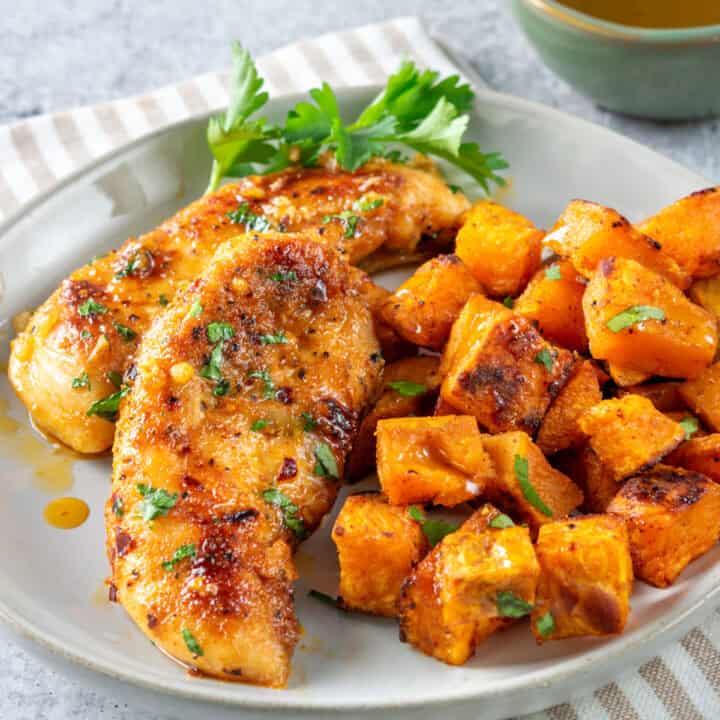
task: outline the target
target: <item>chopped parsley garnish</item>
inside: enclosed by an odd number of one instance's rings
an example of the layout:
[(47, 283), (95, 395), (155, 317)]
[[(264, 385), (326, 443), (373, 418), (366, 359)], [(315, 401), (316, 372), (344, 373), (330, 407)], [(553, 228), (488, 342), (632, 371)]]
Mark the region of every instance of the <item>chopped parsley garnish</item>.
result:
[(195, 299), (190, 308), (186, 317), (189, 319), (192, 318), (197, 317), (201, 315), (203, 311), (203, 307), (199, 299)]
[(264, 491), (262, 494), (263, 499), (270, 504), (278, 507), (282, 512), (285, 525), (299, 537), (302, 538), (306, 536), (306, 530), (302, 518), (298, 516), (299, 508), (281, 491), (276, 488), (271, 488)]
[(377, 198), (368, 198), (365, 195), (353, 204), (353, 209), (363, 212), (368, 212), (381, 207), (384, 203), (384, 198), (379, 197)]
[(121, 518), (124, 516), (124, 505), (123, 500), (121, 496), (114, 496), (112, 503), (112, 510), (116, 517)]
[(175, 566), (184, 559), (197, 557), (197, 549), (195, 544), (186, 544), (179, 547), (174, 553), (170, 560), (162, 562), (161, 565), (164, 570), (169, 571), (173, 570)]
[(225, 342), (235, 336), (235, 332), (230, 324), (223, 322), (213, 322), (208, 324), (206, 332), (210, 342), (216, 343), (212, 350), (207, 364), (202, 367), (199, 372), (200, 376), (217, 382), (211, 393), (216, 397), (224, 396), (230, 391), (230, 384), (222, 375), (221, 367), (223, 363), (223, 353)]
[(268, 425), (268, 421), (263, 419), (259, 419), (261, 420), (257, 420), (251, 425), (250, 430), (254, 432), (260, 432), (265, 429)]
[(86, 339), (91, 338), (92, 334), (89, 330), (85, 329), (83, 329), (80, 334), (81, 338)]
[(489, 523), (489, 527), (496, 529), (503, 529), (513, 527), (514, 523), (510, 517), (506, 514), (500, 513), (492, 518)]
[(265, 334), (260, 336), (260, 340), (262, 345), (279, 344), (286, 344), (288, 341), (283, 331), (279, 330), (274, 334)]
[(548, 266), (545, 270), (545, 277), (550, 280), (561, 280), (562, 278), (560, 267), (556, 264)]
[(387, 383), (387, 386), (394, 390), (403, 397), (412, 398), (427, 393), (428, 389), (425, 385), (405, 380), (399, 380)]
[(524, 498), (539, 511), (548, 517), (552, 517), (552, 511), (543, 501), (531, 483), (529, 477), (529, 464), (527, 458), (516, 454), (514, 457), (514, 472)]
[(308, 596), (325, 604), (337, 608), (338, 606), (338, 597), (333, 597), (327, 594), (317, 590), (312, 589), (308, 591)]
[(538, 631), (543, 638), (547, 638), (555, 631), (555, 621), (552, 612), (548, 611), (537, 619), (536, 623), (536, 627)]
[(679, 423), (685, 432), (685, 439), (688, 440), (698, 431), (699, 427), (699, 423), (698, 419), (692, 416), (688, 416), (683, 418)]
[(444, 521), (427, 518), (425, 514), (416, 506), (412, 506), (408, 509), (408, 513), (411, 518), (421, 524), (421, 528), (432, 547), (438, 544), (445, 536), (454, 532), (458, 529), (458, 526)]
[(667, 318), (665, 312), (660, 308), (654, 306), (640, 305), (632, 306), (617, 314), (608, 321), (606, 325), (612, 332), (617, 333), (632, 326), (637, 323), (647, 320), (652, 320), (663, 321)]
[(122, 385), (122, 376), (118, 371), (111, 370), (106, 373), (106, 377), (113, 385), (119, 389)]
[(335, 220), (340, 221), (344, 229), (344, 238), (350, 238), (354, 237), (357, 229), (357, 225), (360, 218), (356, 215), (348, 211), (344, 211), (335, 215), (327, 215), (323, 217), (323, 223), (326, 224)]
[(296, 271), (277, 271), (269, 276), (270, 280), (277, 282), (297, 282), (299, 278), (298, 277)]
[(130, 387), (125, 387), (107, 397), (93, 402), (86, 412), (87, 417), (96, 415), (112, 422), (116, 420), (121, 399), (127, 395), (130, 391)]
[(330, 477), (335, 479), (339, 479), (339, 472), (336, 459), (330, 447), (327, 443), (321, 443), (314, 449), (314, 455), (317, 461), (313, 470), (314, 474), (320, 477)]
[(548, 348), (544, 348), (535, 356), (534, 361), (535, 363), (544, 365), (547, 371), (550, 372), (552, 371), (554, 359), (553, 354)]
[(212, 391), (213, 396), (218, 397), (224, 396), (228, 393), (230, 389), (230, 385), (229, 381), (223, 378), (219, 380), (215, 386)]
[(513, 297), (508, 296), (503, 299), (502, 304), (509, 309), (513, 309), (514, 307), (515, 301)]
[(453, 184), (448, 184), (448, 187), (454, 195), (455, 194), (459, 193), (464, 191), (463, 190), (461, 186)]
[(301, 416), (303, 420), (303, 430), (306, 432), (310, 432), (314, 431), (318, 427), (318, 423), (315, 419), (310, 413), (306, 412), (302, 412)]
[(510, 591), (499, 591), (496, 596), (496, 605), (498, 613), (501, 617), (518, 618), (526, 616), (532, 611), (533, 606), (527, 602), (521, 597)]
[(275, 385), (268, 371), (266, 369), (261, 371), (253, 371), (248, 374), (248, 378), (253, 379), (258, 379), (262, 381), (264, 386), (263, 391), (263, 399), (268, 400), (273, 399), (275, 395)]
[(188, 650), (196, 657), (200, 657), (204, 655), (202, 648), (192, 634), (187, 628), (183, 628), (181, 632), (183, 639)]
[(137, 484), (136, 487), (143, 499), (139, 506), (141, 516), (147, 523), (158, 517), (165, 516), (176, 504), (179, 496), (178, 493), (169, 493), (165, 490), (161, 488), (156, 488), (143, 484)]
[(138, 335), (135, 331), (130, 328), (115, 321), (113, 321), (113, 324), (118, 333), (127, 343), (131, 341)]
[(158, 298), (158, 303), (159, 301), (160, 306), (164, 307), (168, 305), (169, 304), (169, 300), (165, 294), (160, 294)]
[(242, 202), (236, 210), (228, 212), (227, 217), (235, 224), (244, 224), (246, 231), (266, 232), (272, 229), (271, 223), (264, 217), (250, 211), (250, 205), (246, 202)]
[(225, 322), (213, 322), (208, 324), (207, 329), (207, 335), (208, 339), (212, 344), (223, 340), (228, 340), (235, 336), (235, 332), (232, 326)]
[(83, 317), (93, 317), (97, 315), (108, 313), (108, 308), (102, 304), (90, 298), (80, 305), (78, 308), (79, 315)]
[(140, 253), (136, 253), (133, 257), (128, 260), (126, 266), (121, 270), (115, 274), (115, 278), (119, 279), (124, 278), (133, 274), (140, 264)]
[(87, 371), (83, 371), (80, 376), (73, 378), (71, 385), (73, 389), (80, 389), (84, 388), (88, 390), (92, 389), (89, 377)]

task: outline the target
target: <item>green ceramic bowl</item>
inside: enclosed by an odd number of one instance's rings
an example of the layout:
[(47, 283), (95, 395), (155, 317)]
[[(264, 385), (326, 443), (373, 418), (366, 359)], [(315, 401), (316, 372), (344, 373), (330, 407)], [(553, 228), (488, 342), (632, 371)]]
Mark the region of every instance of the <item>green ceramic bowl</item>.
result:
[(692, 28), (670, 29), (644, 29), (604, 21), (568, 8), (553, 0), (511, 0), (514, 15), (530, 41), (548, 66), (577, 90), (593, 99), (603, 108), (635, 116), (666, 120), (697, 118), (720, 114), (720, 25)]

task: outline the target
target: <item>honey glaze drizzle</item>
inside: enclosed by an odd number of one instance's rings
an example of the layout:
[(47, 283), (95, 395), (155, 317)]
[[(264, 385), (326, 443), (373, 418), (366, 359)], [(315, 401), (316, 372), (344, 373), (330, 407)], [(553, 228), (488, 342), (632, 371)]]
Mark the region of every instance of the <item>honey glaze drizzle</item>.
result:
[(62, 497), (50, 501), (45, 508), (43, 514), (47, 523), (53, 527), (60, 529), (72, 529), (78, 527), (84, 523), (90, 514), (90, 508), (84, 501), (73, 497)]

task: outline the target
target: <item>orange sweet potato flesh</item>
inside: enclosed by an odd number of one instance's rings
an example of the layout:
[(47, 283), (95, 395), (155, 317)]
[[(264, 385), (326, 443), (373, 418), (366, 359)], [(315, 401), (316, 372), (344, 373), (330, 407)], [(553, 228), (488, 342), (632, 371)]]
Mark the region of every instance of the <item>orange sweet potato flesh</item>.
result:
[(689, 297), (697, 304), (712, 314), (716, 319), (720, 319), (720, 276), (713, 276), (713, 277), (698, 279), (691, 286), (688, 291)]
[(428, 550), (428, 544), (420, 525), (409, 516), (407, 509), (388, 505), (384, 499), (374, 493), (348, 496), (334, 524), (332, 538), (337, 548), (340, 571), (339, 595), (344, 608), (391, 617), (397, 615), (397, 604), (402, 584)]
[(587, 513), (604, 513), (607, 507), (619, 490), (621, 486), (615, 479), (612, 474), (601, 462), (596, 454), (588, 444), (582, 447), (560, 452), (552, 458), (553, 465), (573, 480), (582, 490), (584, 498), (581, 510)]
[(708, 277), (720, 273), (720, 188), (712, 187), (694, 193), (677, 201), (637, 226), (639, 231), (648, 235), (661, 244), (665, 252), (676, 260), (679, 265), (687, 274), (696, 278)]
[(697, 377), (682, 384), (679, 391), (685, 403), (695, 414), (699, 416), (708, 427), (714, 431), (720, 432), (720, 361), (709, 367)]
[(417, 566), (403, 587), (399, 604), (400, 639), (411, 644), (424, 653), (452, 665), (461, 665), (472, 656), (477, 645), (497, 630), (511, 623), (510, 619), (501, 615), (497, 603), (498, 593), (509, 592), (533, 605), (539, 568), (527, 528), (516, 526), (500, 529), (490, 527), (489, 523), (499, 512), (491, 506), (485, 505), (477, 511), (455, 532), (445, 537)]
[(617, 481), (651, 467), (676, 448), (685, 438), (685, 431), (682, 426), (657, 410), (647, 398), (634, 395), (627, 395), (621, 398), (605, 400), (586, 411), (579, 419), (579, 427), (589, 438), (590, 445), (604, 465)]
[(668, 465), (676, 466), (705, 475), (716, 483), (720, 483), (720, 433), (714, 433), (702, 436), (694, 436), (682, 444), (663, 461)]
[[(494, 464), (495, 474), (485, 490), (487, 498), (518, 522), (526, 522), (534, 532), (543, 524), (566, 516), (580, 505), (583, 499), (582, 491), (566, 476), (551, 466), (541, 451), (525, 432), (509, 432), (503, 434), (483, 437), (484, 445)], [(528, 465), (528, 483), (543, 503), (544, 509), (535, 502), (518, 476), (516, 458), (524, 458)]]
[(621, 367), (614, 363), (608, 362), (607, 365), (609, 375), (618, 387), (623, 388), (638, 385), (644, 383), (653, 376), (649, 373)]
[[(633, 583), (633, 570), (627, 529), (621, 517), (606, 515), (593, 515), (545, 524), (540, 530), (535, 549), (541, 570), (536, 593), (535, 605), (531, 617), (531, 627), (538, 643), (572, 637), (615, 635), (624, 630), (630, 612), (630, 599)], [(552, 617), (552, 629), (543, 633), (537, 622), (546, 617), (549, 612)]]
[(488, 294), (496, 297), (515, 296), (522, 290), (540, 264), (541, 243), (544, 233), (523, 216), (491, 201), (482, 201), (473, 206), (466, 215), (464, 223), (457, 235), (455, 252), (469, 268)]
[(379, 422), (376, 430), (377, 447), (377, 470), (381, 488), (392, 505), (424, 504), (429, 503), (451, 507), (479, 496), (494, 473), (493, 465), (485, 449), (475, 418), (468, 416), (447, 415), (436, 417), (386, 419)]
[(618, 391), (618, 396), (622, 397), (629, 394), (639, 395), (646, 398), (652, 402), (656, 409), (664, 413), (684, 410), (685, 406), (680, 393), (682, 382), (672, 381), (668, 381), (629, 386)]
[(650, 472), (630, 479), (625, 483), (609, 506), (607, 512), (623, 517), (628, 529), (635, 576), (650, 584), (661, 588), (670, 586), (690, 562), (711, 549), (720, 538), (720, 487), (705, 476), (678, 468), (660, 466)]
[(463, 413), (474, 415), (482, 426), (494, 433), (518, 429), (534, 434), (550, 404), (569, 377), (575, 362), (573, 355), (567, 350), (553, 346), (544, 339), (529, 320), (496, 303), (478, 302), (473, 298), (464, 309), (454, 327), (441, 364), (441, 372), (447, 371), (440, 389), (443, 400)]
[(545, 454), (549, 455), (567, 448), (580, 445), (585, 442), (585, 436), (578, 426), (578, 420), (582, 414), (602, 400), (602, 395), (596, 371), (591, 361), (584, 361), (577, 364), (574, 373), (552, 403), (544, 417), (536, 439), (537, 444)]
[(587, 339), (582, 302), (586, 282), (569, 261), (561, 260), (540, 269), (533, 277), (523, 292), (514, 303), (514, 311), (536, 322), (539, 330), (545, 338), (566, 348), (582, 352), (587, 349)]
[[(615, 257), (603, 259), (587, 287), (583, 300), (583, 304), (591, 353), (594, 358), (607, 360), (629, 370), (672, 378), (696, 378), (712, 361), (717, 347), (717, 328), (715, 319), (709, 313), (693, 303), (679, 290), (663, 277), (632, 260)], [(610, 328), (618, 317), (627, 317), (628, 310), (638, 307), (650, 307), (663, 314), (665, 319), (644, 319), (615, 331)]]
[[(438, 358), (430, 356), (416, 356), (402, 359), (385, 366), (383, 375), (384, 389), (375, 405), (362, 421), (345, 470), (346, 477), (351, 480), (358, 480), (372, 471), (375, 467), (376, 451), (375, 432), (378, 421), (384, 418), (413, 416), (429, 411), (428, 404), (432, 402), (432, 397), (439, 387), (440, 379), (438, 370), (439, 362)], [(388, 385), (398, 381), (403, 381), (425, 386), (427, 392), (407, 397)]]
[(595, 203), (582, 200), (572, 200), (545, 239), (545, 244), (560, 256), (570, 259), (578, 272), (588, 278), (592, 277), (602, 259), (610, 256), (632, 259), (662, 275), (675, 285), (684, 289), (690, 284), (690, 279), (673, 258), (662, 251), (660, 243), (636, 230), (626, 218), (613, 209)]
[(453, 323), (471, 295), (482, 291), (480, 285), (460, 259), (454, 255), (441, 255), (425, 263), (389, 297), (382, 303), (381, 312), (382, 319), (403, 338), (411, 343), (437, 350), (441, 349), (447, 340)]

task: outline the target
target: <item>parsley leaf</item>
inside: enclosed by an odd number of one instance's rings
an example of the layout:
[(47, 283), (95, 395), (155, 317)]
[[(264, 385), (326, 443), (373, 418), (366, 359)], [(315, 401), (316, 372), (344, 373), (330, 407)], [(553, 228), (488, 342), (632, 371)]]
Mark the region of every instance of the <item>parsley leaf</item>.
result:
[(233, 328), (230, 324), (223, 322), (213, 322), (208, 324), (206, 331), (209, 342), (215, 343), (224, 340), (228, 340), (235, 336), (235, 332)]
[(80, 389), (84, 388), (90, 391), (91, 387), (90, 380), (87, 371), (83, 371), (80, 376), (76, 377), (72, 379), (71, 385), (73, 389)]
[(536, 623), (536, 627), (541, 636), (546, 639), (554, 632), (556, 626), (552, 612), (548, 611), (537, 619)]
[(550, 280), (561, 280), (562, 278), (560, 267), (556, 264), (548, 266), (545, 270), (545, 277)]
[(275, 385), (268, 371), (266, 369), (261, 371), (253, 371), (248, 374), (248, 378), (253, 379), (258, 379), (262, 381), (264, 386), (263, 390), (264, 392), (263, 396), (265, 400), (273, 399), (275, 395)]
[(220, 341), (215, 346), (211, 352), (208, 363), (203, 366), (199, 372), (200, 376), (210, 380), (221, 381), (222, 379), (222, 373), (220, 369), (223, 361), (223, 350), (224, 342)]
[(529, 477), (529, 464), (527, 458), (516, 454), (514, 457), (514, 472), (524, 498), (540, 512), (549, 517), (553, 515), (551, 509), (546, 505), (530, 482)]
[(106, 377), (116, 388), (120, 389), (122, 385), (122, 375), (117, 371), (111, 370), (106, 373)]
[(164, 307), (168, 305), (169, 301), (166, 295), (161, 293), (159, 296), (158, 301), (160, 305), (160, 306)]
[(102, 304), (90, 298), (83, 303), (78, 307), (78, 312), (81, 317), (93, 317), (100, 314), (104, 314), (108, 312), (108, 308)]
[(376, 198), (368, 198), (365, 195), (353, 204), (353, 209), (363, 212), (368, 212), (381, 207), (384, 203), (384, 198), (380, 197)]
[(403, 397), (412, 398), (427, 393), (428, 389), (425, 385), (405, 380), (399, 380), (387, 383), (387, 386), (394, 390)]
[(192, 653), (194, 657), (200, 657), (204, 655), (202, 648), (192, 634), (187, 628), (183, 628), (181, 632), (183, 639), (188, 650)]
[(408, 509), (408, 513), (411, 518), (421, 524), (421, 528), (432, 547), (438, 544), (445, 536), (454, 532), (458, 529), (458, 526), (444, 521), (427, 518), (425, 514), (416, 506), (412, 506)]
[(143, 499), (139, 506), (140, 513), (143, 519), (148, 523), (158, 517), (165, 516), (176, 504), (179, 496), (178, 493), (169, 493), (165, 490), (161, 488), (156, 488), (143, 484), (137, 484), (136, 487)]
[(629, 307), (625, 310), (617, 314), (608, 321), (606, 325), (612, 332), (617, 333), (637, 323), (647, 320), (654, 320), (663, 321), (667, 318), (665, 312), (660, 308), (652, 306), (639, 305)]
[(270, 280), (277, 282), (298, 282), (298, 277), (296, 271), (285, 271), (279, 270), (269, 276)]
[(699, 424), (698, 419), (692, 416), (688, 416), (683, 418), (679, 423), (685, 432), (685, 440), (689, 440), (699, 429)]
[(132, 341), (138, 334), (132, 329), (113, 320), (113, 324), (119, 335), (127, 342)]
[(303, 420), (303, 430), (306, 432), (310, 432), (314, 431), (317, 427), (318, 423), (310, 413), (304, 411), (300, 414)]
[(339, 472), (336, 459), (332, 450), (327, 443), (321, 443), (314, 449), (314, 455), (317, 461), (312, 473), (320, 477), (330, 477), (335, 479), (339, 479)]
[(510, 517), (502, 513), (500, 513), (491, 519), (489, 523), (489, 527), (496, 529), (503, 529), (507, 528), (514, 527), (514, 523)]
[(230, 389), (230, 385), (229, 381), (223, 378), (218, 381), (216, 385), (212, 391), (213, 396), (218, 397), (226, 395)]
[(515, 300), (510, 296), (508, 296), (503, 299), (502, 304), (509, 309), (513, 309), (514, 308)]
[(553, 354), (548, 348), (544, 348), (535, 356), (534, 361), (535, 363), (544, 365), (547, 371), (550, 372), (552, 371), (554, 359)]
[(250, 430), (254, 432), (260, 432), (266, 428), (268, 424), (268, 420), (261, 419), (257, 420), (251, 425)]
[(105, 398), (98, 400), (91, 404), (86, 413), (87, 417), (96, 415), (112, 422), (116, 420), (121, 399), (127, 395), (130, 391), (130, 387), (125, 387)]
[(264, 500), (270, 504), (278, 507), (282, 512), (285, 525), (299, 537), (304, 538), (306, 534), (306, 530), (302, 518), (298, 516), (299, 508), (281, 491), (275, 488), (271, 488), (266, 490), (261, 494)]
[(164, 570), (169, 571), (173, 570), (176, 564), (187, 558), (194, 558), (197, 554), (197, 549), (195, 544), (186, 544), (179, 547), (174, 553), (170, 560), (162, 562), (161, 565)]
[(86, 339), (91, 338), (92, 334), (89, 330), (85, 329), (83, 329), (80, 334), (81, 338)]
[(335, 215), (327, 215), (323, 217), (323, 223), (327, 224), (332, 221), (336, 220), (340, 221), (344, 229), (344, 238), (350, 238), (354, 237), (357, 229), (357, 224), (360, 218), (348, 211), (344, 211)]
[(113, 498), (112, 505), (112, 510), (116, 517), (121, 518), (124, 516), (124, 503), (122, 497), (118, 495)]
[(274, 334), (265, 334), (260, 336), (260, 340), (262, 345), (281, 344), (287, 344), (288, 341), (283, 331), (279, 330)]
[(498, 613), (501, 617), (520, 618), (526, 616), (532, 611), (533, 606), (527, 602), (521, 597), (510, 591), (499, 591), (496, 596), (496, 605)]
[(186, 318), (188, 319), (200, 316), (202, 314), (203, 310), (202, 304), (200, 303), (199, 299), (195, 299), (192, 304), (187, 314)]
[(254, 231), (261, 233), (266, 232), (272, 229), (272, 225), (268, 219), (263, 216), (250, 211), (250, 207), (248, 202), (242, 202), (236, 210), (228, 212), (227, 217), (235, 224), (243, 224), (247, 232)]

